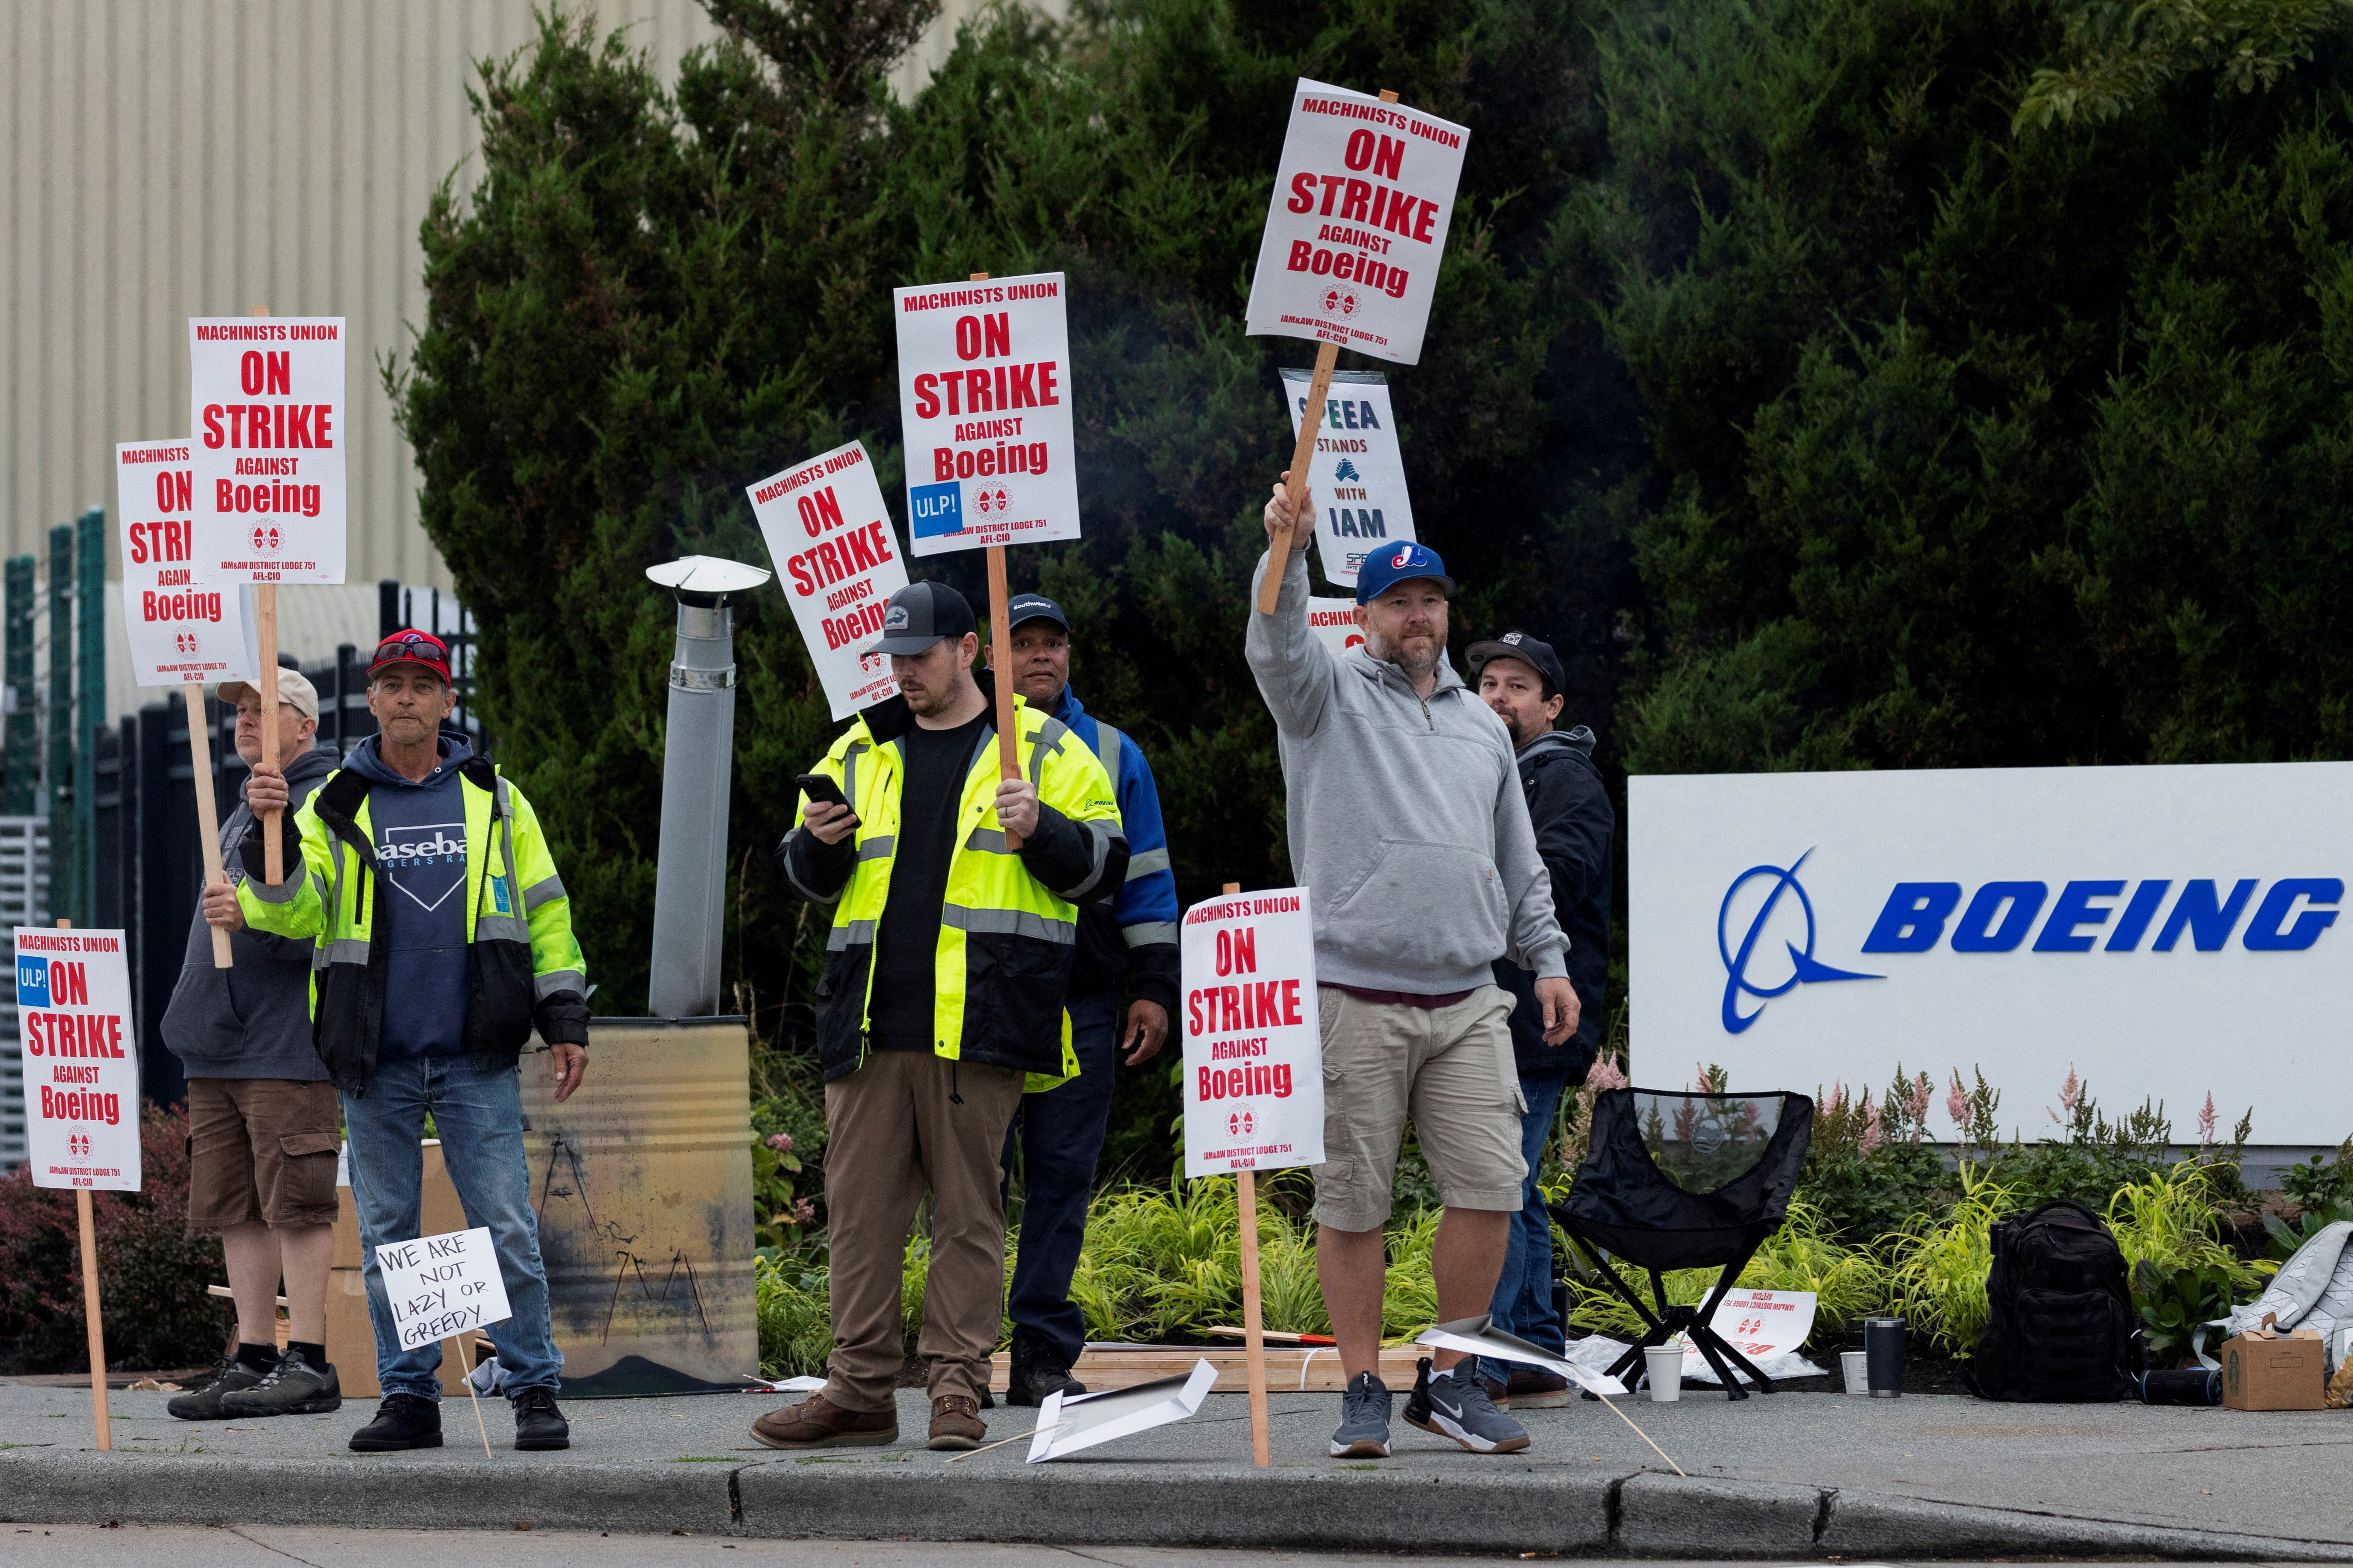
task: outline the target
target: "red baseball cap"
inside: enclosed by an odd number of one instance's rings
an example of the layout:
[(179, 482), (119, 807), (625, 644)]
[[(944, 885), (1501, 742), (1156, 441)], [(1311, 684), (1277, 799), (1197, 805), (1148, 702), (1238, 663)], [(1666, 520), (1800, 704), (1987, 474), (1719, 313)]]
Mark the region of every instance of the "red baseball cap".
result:
[(390, 667), (400, 664), (415, 664), (431, 670), (447, 685), (452, 680), (447, 647), (437, 637), (414, 628), (405, 628), (380, 640), (368, 667), (369, 678)]

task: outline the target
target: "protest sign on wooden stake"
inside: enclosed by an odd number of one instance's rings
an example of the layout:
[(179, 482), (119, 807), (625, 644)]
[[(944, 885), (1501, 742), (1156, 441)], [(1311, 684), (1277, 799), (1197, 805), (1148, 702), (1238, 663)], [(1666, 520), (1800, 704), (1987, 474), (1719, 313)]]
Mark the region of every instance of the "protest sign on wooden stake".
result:
[[(188, 440), (123, 443), (118, 446), (118, 512), (125, 627), (134, 680), (141, 686), (179, 686), (186, 698), (194, 781), (207, 886), (225, 880), (217, 835), (217, 815), (204, 712), (205, 689), (220, 682), (258, 678), (259, 663), (251, 586), (200, 582), (194, 576), (194, 485)], [(233, 961), (228, 931), (215, 927), (211, 935), (215, 968), (230, 968)]]
[[(1416, 540), (1412, 510), (1386, 376), (1380, 372), (1334, 372), (1320, 408), (1320, 423), (1312, 449), (1307, 483), (1318, 498), (1315, 537), (1324, 576), (1335, 584), (1353, 591), (1362, 560), (1374, 549)], [(1305, 369), (1285, 368), (1280, 373), (1295, 437), (1302, 433), (1313, 374)]]
[(745, 487), (803, 640), (837, 721), (890, 698), (898, 690), (888, 657), (869, 646), (881, 630), (885, 602), (910, 580), (869, 455), (860, 441), (853, 441)]
[[(475, 1331), (512, 1315), (489, 1228), (477, 1228), (376, 1246), (374, 1251), (399, 1347), (407, 1352), (446, 1338), (455, 1343), (460, 1373), (473, 1400), (480, 1427), (482, 1420), (464, 1343)], [(490, 1453), (485, 1427), (482, 1434), (486, 1458)]]
[(111, 1450), (111, 1424), (106, 1401), (104, 1342), (94, 1226), (93, 1191), (138, 1191), (141, 1185), (139, 1072), (122, 931), (71, 931), (69, 921), (58, 921), (56, 929), (18, 927), (14, 931), (28, 1161), (36, 1187), (71, 1188), (76, 1192), (96, 1446)]
[[(1392, 90), (1375, 98), (1303, 79), (1298, 83), (1246, 313), (1247, 332), (1308, 338), (1320, 343), (1307, 400), (1312, 408), (1324, 404), (1340, 345), (1402, 363), (1418, 363), (1469, 132), (1461, 126), (1400, 105)], [(1269, 568), (1258, 600), (1261, 614), (1272, 613), (1297, 527), (1271, 540)], [(1288, 473), (1288, 497), (1295, 512), (1307, 488), (1316, 426), (1302, 426)]]

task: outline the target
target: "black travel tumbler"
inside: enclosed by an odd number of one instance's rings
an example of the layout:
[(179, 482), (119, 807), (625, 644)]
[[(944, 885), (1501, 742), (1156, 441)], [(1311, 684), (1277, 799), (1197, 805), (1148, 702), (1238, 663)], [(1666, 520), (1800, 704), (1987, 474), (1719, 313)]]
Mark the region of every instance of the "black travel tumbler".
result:
[(2221, 1371), (2200, 1368), (2154, 1371), (2143, 1373), (2139, 1380), (2141, 1401), (2148, 1405), (2213, 1405), (2221, 1404), (2222, 1385)]
[(1868, 1393), (1871, 1398), (1900, 1398), (1903, 1377), (1904, 1323), (1901, 1318), (1866, 1318), (1864, 1331)]

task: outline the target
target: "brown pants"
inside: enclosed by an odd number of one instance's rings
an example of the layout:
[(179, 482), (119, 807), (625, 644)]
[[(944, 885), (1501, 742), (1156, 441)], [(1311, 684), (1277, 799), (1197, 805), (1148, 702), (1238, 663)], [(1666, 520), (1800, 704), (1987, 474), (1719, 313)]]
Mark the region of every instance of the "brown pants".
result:
[(839, 1407), (861, 1413), (890, 1413), (903, 1357), (902, 1274), (906, 1246), (926, 1185), (933, 1197), (930, 1266), (918, 1346), (932, 1398), (958, 1394), (977, 1400), (987, 1385), (988, 1362), (1001, 1327), (1005, 1229), (998, 1163), (1008, 1127), (1021, 1100), (1025, 1077), (1011, 1069), (945, 1060), (929, 1052), (878, 1051), (860, 1068), (827, 1085), (828, 1143), (825, 1155), (830, 1256), (829, 1295), (835, 1342), (823, 1396)]
[(191, 1138), (189, 1226), (196, 1233), (216, 1233), (235, 1225), (259, 1222), (278, 1229), (334, 1225), (341, 1206), (336, 1179), (341, 1106), (334, 1086), (325, 1081), (196, 1078), (187, 1080)]

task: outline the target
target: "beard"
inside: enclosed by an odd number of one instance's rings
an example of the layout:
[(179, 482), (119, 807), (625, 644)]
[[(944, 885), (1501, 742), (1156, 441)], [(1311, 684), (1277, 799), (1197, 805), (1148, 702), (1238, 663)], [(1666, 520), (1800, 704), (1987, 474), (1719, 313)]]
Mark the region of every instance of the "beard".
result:
[(1367, 650), (1375, 658), (1394, 664), (1409, 680), (1417, 683), (1433, 674), (1443, 657), (1443, 644), (1433, 636), (1411, 647), (1391, 645), (1378, 638), (1367, 637)]

